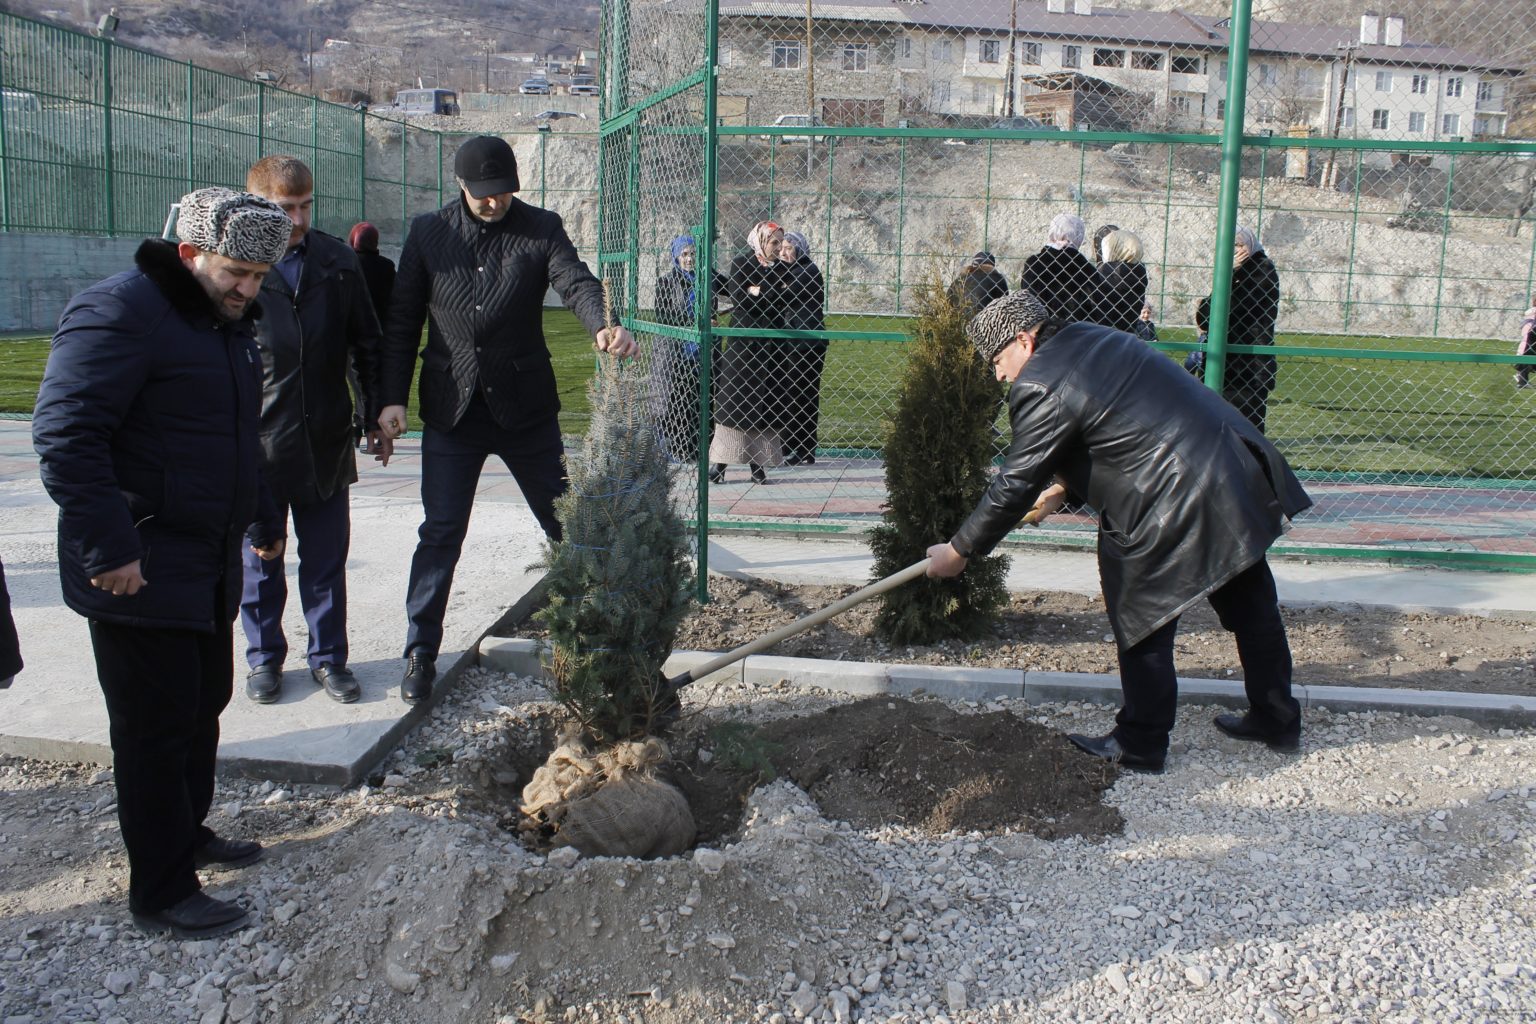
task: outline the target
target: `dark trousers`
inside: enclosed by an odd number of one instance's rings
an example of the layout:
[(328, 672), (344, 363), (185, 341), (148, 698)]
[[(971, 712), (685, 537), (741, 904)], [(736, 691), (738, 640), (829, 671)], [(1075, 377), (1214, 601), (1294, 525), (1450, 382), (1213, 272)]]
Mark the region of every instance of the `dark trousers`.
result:
[[(1278, 604), (1274, 579), (1266, 560), (1262, 559), (1207, 596), (1223, 627), (1233, 634), (1244, 673), (1245, 688), (1252, 718), (1263, 727), (1280, 731), (1292, 724), (1300, 714), (1300, 704), (1291, 696), (1292, 658)], [(1178, 624), (1177, 617), (1134, 646), (1118, 654), (1124, 698), (1114, 734), (1127, 751), (1155, 756), (1165, 753), (1176, 713), (1177, 683), (1172, 651)]]
[[(324, 664), (345, 665), (348, 659), (346, 569), (350, 543), (349, 488), (343, 487), (329, 498), (316, 503), (283, 507), (284, 519), (291, 512), (293, 527), (290, 542), (298, 562), (298, 590), (309, 633), (307, 660), (312, 669)], [(243, 553), (244, 570), (240, 619), (248, 644), (246, 656), (251, 668), (270, 663), (282, 665), (289, 653), (282, 622), (287, 595), (284, 555), (266, 562), (245, 546)]]
[(213, 798), (220, 715), (232, 694), (232, 622), (225, 615), (219, 598), (214, 632), (122, 626), (93, 620), (88, 623), (101, 688), (107, 701), (120, 829), (129, 858), (129, 909), (138, 913), (157, 913), (200, 890), (193, 862), (194, 849), (215, 837), (204, 823)]
[(785, 456), (799, 460), (814, 455), (818, 445), (818, 435), (821, 383), (827, 345), (823, 342), (807, 342), (797, 339), (786, 340), (785, 372), (780, 382), (785, 402), (781, 435)]
[(436, 657), (441, 643), (446, 608), (454, 572), (468, 528), (477, 484), (486, 458), (494, 453), (508, 467), (542, 529), (553, 541), (561, 538), (561, 526), (555, 516), (554, 501), (566, 489), (562, 442), (555, 416), (519, 429), (505, 429), (496, 424), (485, 405), (477, 399), (454, 430), (442, 431), (426, 426), (423, 431), (421, 489), (424, 517), (411, 567), (407, 599), (408, 630), (405, 653), (420, 649)]

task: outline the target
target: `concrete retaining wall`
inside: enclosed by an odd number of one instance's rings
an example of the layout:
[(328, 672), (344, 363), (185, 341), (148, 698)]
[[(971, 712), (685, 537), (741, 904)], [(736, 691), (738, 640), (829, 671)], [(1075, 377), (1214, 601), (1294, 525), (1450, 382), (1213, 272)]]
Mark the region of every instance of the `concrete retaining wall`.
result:
[(34, 331), (51, 334), (68, 299), (75, 293), (104, 278), (131, 267), (133, 254), (142, 240), (138, 237), (108, 238), (91, 236), (0, 233), (0, 331)]

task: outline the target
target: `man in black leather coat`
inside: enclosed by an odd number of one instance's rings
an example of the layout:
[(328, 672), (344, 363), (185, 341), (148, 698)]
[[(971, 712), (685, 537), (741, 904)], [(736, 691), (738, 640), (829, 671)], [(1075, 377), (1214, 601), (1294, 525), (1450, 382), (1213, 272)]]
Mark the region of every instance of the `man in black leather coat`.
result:
[[(349, 485), (357, 480), (353, 410), (348, 371), (355, 364), (360, 381), (363, 422), (372, 422), (369, 406), (380, 339), (379, 327), (357, 256), (346, 242), (311, 227), (315, 187), (311, 170), (294, 156), (270, 155), (254, 164), (247, 175), (246, 189), (280, 206), (293, 222), (287, 250), (261, 285), (262, 310), (256, 336), (263, 369), (261, 436), (263, 473), (285, 520), (291, 512), (298, 553), (298, 591), (308, 629), (307, 662), (311, 676), (336, 702), (351, 703), (360, 697), (360, 685), (348, 666), (346, 565), (350, 547)], [(247, 697), (261, 704), (279, 700), (288, 645), (282, 624), (288, 589), (283, 554), (263, 559), (252, 549), (245, 552), (241, 620), (247, 640)], [(368, 434), (370, 449), (387, 466), (393, 443), (375, 426)]]
[(1251, 709), (1244, 715), (1219, 715), (1215, 723), (1226, 734), (1284, 750), (1298, 749), (1300, 706), (1291, 695), (1291, 657), (1265, 552), (1292, 517), (1313, 504), (1280, 454), (1238, 411), (1191, 378), (1174, 362), (1129, 334), (1086, 323), (1062, 324), (1027, 290), (995, 300), (968, 325), (969, 339), (1009, 388), (1012, 442), (1004, 462), (978, 506), (949, 542), (931, 546), (929, 575), (945, 578), (962, 572), (969, 558), (987, 555), (1025, 516), (1033, 523), (1059, 508), (1066, 489), (1082, 495), (1099, 513), (1098, 559), (1107, 611), (1117, 641), (1124, 700), (1115, 729), (1104, 737), (1069, 736), (1073, 743), (1092, 755), (1138, 770), (1162, 771), (1178, 695), (1172, 649), (1180, 614), (1204, 598), (1235, 637)]
[[(421, 485), (424, 518), (408, 581), (406, 659), (401, 698), (412, 705), (429, 698), (452, 578), (468, 528), (477, 482), (486, 458), (493, 453), (507, 465), (547, 537), (560, 539), (553, 501), (565, 488), (556, 381), (542, 330), (543, 299), (551, 285), (592, 335), (598, 349), (625, 358), (638, 349), (627, 329), (605, 323), (603, 288), (579, 258), (558, 214), (520, 202), (516, 163), (510, 146), (499, 137), (479, 136), (467, 140), (455, 155), (455, 174), (462, 192), (450, 204), (414, 219), (401, 254), (381, 358), (379, 424), (390, 438), (405, 433), (405, 405), (420, 350), (419, 413), (423, 422)], [(425, 349), (421, 346), (423, 321), (428, 325)]]

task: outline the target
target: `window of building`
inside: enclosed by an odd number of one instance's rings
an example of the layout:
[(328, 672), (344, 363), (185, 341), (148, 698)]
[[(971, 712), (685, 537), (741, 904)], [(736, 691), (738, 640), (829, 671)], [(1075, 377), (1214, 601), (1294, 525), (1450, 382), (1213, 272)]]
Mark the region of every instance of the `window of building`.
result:
[(1217, 99), (1215, 115), (1217, 120), (1223, 120), (1225, 115), (1225, 107), (1226, 103), (1225, 99)]
[(1482, 103), (1491, 102), (1494, 98), (1494, 84), (1491, 82), (1479, 82), (1477, 85), (1477, 102)]
[(900, 42), (900, 58), (906, 60), (911, 60), (913, 53), (912, 38), (909, 36), (904, 36)]
[(1063, 45), (1062, 50), (1062, 66), (1068, 68), (1077, 68), (1081, 67), (1081, 47), (1072, 45)]
[(841, 53), (841, 65), (843, 71), (868, 71), (869, 47), (868, 43), (848, 43), (843, 45)]
[(1389, 110), (1377, 108), (1372, 110), (1372, 129), (1377, 130), (1387, 130), (1389, 127)]
[(1449, 136), (1454, 136), (1460, 133), (1460, 127), (1459, 114), (1444, 114), (1442, 120), (1442, 134)]
[(1385, 92), (1389, 93), (1393, 91), (1394, 76), (1391, 71), (1377, 71), (1375, 74), (1375, 90), (1378, 92)]
[(979, 105), (990, 105), (995, 96), (994, 83), (987, 81), (974, 81), (973, 86), (972, 102)]
[(1422, 112), (1414, 112), (1409, 114), (1408, 125), (1408, 133), (1422, 134), (1425, 130), (1426, 122), (1426, 115)]
[(1001, 62), (1001, 40), (993, 39), (984, 39), (980, 41), (979, 59), (981, 63), (993, 64)]
[(776, 69), (799, 69), (802, 65), (802, 44), (800, 40), (773, 40), (772, 45), (772, 67)]
[(1492, 133), (1492, 121), (1489, 117), (1483, 116), (1475, 116), (1474, 121), (1473, 133), (1477, 135), (1487, 135)]
[(1136, 70), (1155, 71), (1162, 69), (1163, 54), (1155, 51), (1133, 51), (1131, 57), (1131, 67)]
[(1037, 42), (1026, 42), (1022, 44), (1022, 63), (1032, 65), (1041, 65), (1042, 51), (1041, 44)]
[(1356, 112), (1354, 107), (1347, 107), (1342, 110), (1342, 116), (1341, 127), (1345, 129), (1354, 129), (1356, 120)]
[(950, 83), (946, 81), (933, 81), (930, 90), (931, 106), (936, 109), (946, 106), (950, 99)]
[(1218, 67), (1217, 76), (1219, 81), (1225, 82), (1228, 77), (1228, 64), (1225, 60), (1218, 63)]
[(1194, 56), (1171, 56), (1170, 61), (1170, 69), (1172, 73), (1185, 74), (1201, 74), (1201, 58)]
[(1278, 80), (1278, 70), (1275, 65), (1261, 62), (1257, 66), (1257, 80), (1258, 84), (1268, 86), (1274, 86)]
[(1169, 109), (1171, 114), (1184, 115), (1188, 114), (1190, 109), (1189, 97), (1181, 95), (1174, 95), (1169, 98)]
[(946, 39), (944, 40), (935, 40), (933, 47), (933, 57), (936, 61), (943, 62), (950, 62), (953, 60), (952, 51), (952, 42)]
[(1124, 51), (1110, 48), (1095, 48), (1093, 52), (1093, 66), (1098, 67), (1124, 67)]
[(1422, 95), (1428, 95), (1429, 76), (1422, 74), (1413, 74), (1411, 80), (1411, 93)]
[(722, 40), (719, 43), (719, 62), (722, 67), (728, 67), (733, 65), (733, 47), (728, 41)]
[(1255, 107), (1256, 117), (1259, 122), (1269, 122), (1275, 120), (1275, 103), (1271, 100), (1261, 100), (1256, 103)]
[(1445, 95), (1448, 97), (1459, 97), (1463, 95), (1464, 79), (1459, 76), (1448, 77), (1445, 81)]

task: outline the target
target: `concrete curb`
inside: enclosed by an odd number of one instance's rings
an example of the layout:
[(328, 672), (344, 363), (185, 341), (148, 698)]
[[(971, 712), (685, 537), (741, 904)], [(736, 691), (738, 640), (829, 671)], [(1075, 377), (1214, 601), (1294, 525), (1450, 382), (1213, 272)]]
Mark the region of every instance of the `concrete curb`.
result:
[[(765, 687), (784, 681), (798, 688), (816, 688), (857, 695), (922, 694), (972, 701), (1002, 698), (1022, 699), (1031, 704), (1077, 701), (1116, 706), (1122, 701), (1118, 675), (856, 662), (755, 655), (711, 675), (706, 681), (742, 682)], [(1300, 684), (1292, 689), (1304, 708), (1324, 708), (1336, 712), (1380, 711), (1427, 717), (1447, 715), (1465, 718), (1490, 728), (1524, 728), (1536, 726), (1536, 698), (1511, 695), (1365, 687), (1352, 687)], [(479, 644), (479, 664), (496, 670), (539, 679), (545, 676), (535, 639), (487, 636)], [(1242, 681), (1198, 678), (1179, 678), (1179, 703), (1246, 708), (1247, 701)], [(670, 678), (719, 655), (708, 652), (675, 652), (663, 667)]]

